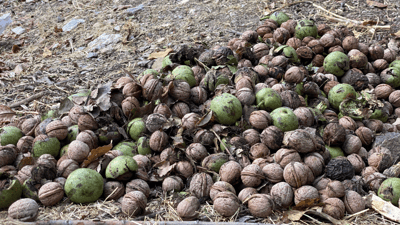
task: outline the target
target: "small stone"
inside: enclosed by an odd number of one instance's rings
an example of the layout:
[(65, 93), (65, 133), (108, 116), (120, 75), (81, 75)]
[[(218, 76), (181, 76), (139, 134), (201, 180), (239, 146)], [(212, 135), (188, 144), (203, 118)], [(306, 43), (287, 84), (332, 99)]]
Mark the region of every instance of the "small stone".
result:
[(114, 44), (118, 43), (121, 39), (122, 36), (119, 34), (110, 34), (104, 33), (99, 36), (99, 37), (92, 41), (88, 44), (88, 51), (90, 52), (102, 49)]
[(13, 28), (12, 31), (13, 32), (18, 35), (20, 35), (24, 33), (26, 31), (24, 27), (23, 29), (20, 25), (19, 27)]
[(143, 9), (144, 7), (143, 3), (142, 5), (141, 3), (139, 6), (132, 8), (130, 8), (126, 9), (125, 14), (126, 12), (127, 16), (133, 16), (137, 12)]
[(80, 23), (84, 23), (86, 21), (82, 19), (72, 19), (72, 20), (67, 23), (67, 24), (62, 27), (63, 32), (67, 32), (72, 30), (76, 28)]
[(98, 53), (94, 52), (89, 52), (86, 57), (87, 58), (98, 58)]

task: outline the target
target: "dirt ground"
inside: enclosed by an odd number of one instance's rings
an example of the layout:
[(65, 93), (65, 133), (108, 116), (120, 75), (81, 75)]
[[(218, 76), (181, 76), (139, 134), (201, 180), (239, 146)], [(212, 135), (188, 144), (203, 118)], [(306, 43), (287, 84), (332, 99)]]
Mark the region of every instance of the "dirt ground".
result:
[[(46, 111), (57, 106), (61, 99), (75, 93), (80, 89), (90, 89), (125, 76), (124, 69), (135, 75), (152, 66), (155, 60), (148, 60), (149, 54), (169, 48), (176, 49), (182, 44), (200, 43), (207, 47), (218, 45), (226, 45), (229, 40), (240, 35), (243, 31), (256, 29), (262, 17), (272, 11), (280, 8), (293, 19), (313, 18), (318, 24), (327, 23), (332, 27), (347, 26), (351, 27), (356, 37), (361, 41), (368, 44), (378, 42), (385, 46), (394, 33), (400, 30), (400, 0), (375, 0), (388, 6), (381, 8), (367, 5), (366, 0), (343, 0), (311, 1), (294, 4), (296, 1), (278, 0), (249, 1), (229, 0), (149, 0), (145, 1), (135, 0), (115, 0), (111, 1), (93, 0), (0, 0), (0, 14), (12, 12), (13, 22), (0, 37), (0, 105), (10, 105), (36, 94), (44, 94), (38, 98), (14, 108), (21, 115)], [(41, 208), (40, 220), (60, 219), (126, 219), (112, 203), (98, 203), (86, 206), (88, 214), (76, 213), (77, 206), (68, 206), (68, 201), (55, 208)], [(159, 198), (148, 205), (162, 213), (154, 214), (151, 218), (162, 220), (178, 220), (172, 206), (174, 202), (160, 196), (155, 191), (154, 196)], [(92, 52), (88, 44), (104, 33), (121, 35), (120, 41), (114, 45)], [(381, 27), (390, 27), (390, 29), (376, 29), (372, 26), (357, 27), (346, 23), (344, 19), (356, 20), (361, 22), (374, 21)], [(71, 31), (63, 32), (62, 27), (74, 18), (85, 20)], [(207, 218), (212, 207), (204, 205), (202, 209), (205, 213), (200, 217), (204, 220), (223, 221), (220, 217)], [(376, 213), (370, 212), (366, 223), (379, 223), (383, 222)], [(330, 12), (343, 17), (341, 22), (329, 20)], [(19, 36), (10, 30), (20, 26), (27, 30)], [(246, 211), (230, 220), (239, 221), (245, 216)], [(127, 8), (140, 7), (136, 13), (127, 13)], [(363, 224), (352, 218), (348, 223)], [(248, 222), (261, 222), (249, 216)], [(271, 218), (263, 222), (274, 223), (276, 218)], [(6, 216), (6, 211), (1, 211), (0, 220)], [(97, 208), (97, 213), (89, 214)]]

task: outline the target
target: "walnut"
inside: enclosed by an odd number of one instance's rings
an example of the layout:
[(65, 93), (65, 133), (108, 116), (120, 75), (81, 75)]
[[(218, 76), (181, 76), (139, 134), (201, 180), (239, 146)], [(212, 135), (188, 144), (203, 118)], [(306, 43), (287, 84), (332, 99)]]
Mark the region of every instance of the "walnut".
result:
[(171, 109), (166, 105), (168, 104), (162, 103), (161, 103), (157, 105), (154, 109), (153, 113), (155, 113), (163, 115), (167, 118), (171, 117), (172, 113)]
[(23, 133), (28, 136), (33, 136), (34, 134), (35, 128), (39, 125), (41, 121), (39, 117), (35, 117), (27, 119), (26, 120), (22, 122), (21, 127), (20, 125), (21, 129), (22, 133)]
[(197, 86), (192, 88), (190, 94), (191, 92), (190, 98), (195, 104), (199, 105), (204, 103), (207, 99), (207, 92), (203, 87)]
[(285, 90), (280, 93), (280, 94), (282, 101), (282, 106), (284, 107), (288, 107), (292, 109), (295, 109), (302, 105), (302, 103), (299, 96), (295, 91), (289, 90)]
[(278, 150), (282, 144), (283, 138), (283, 133), (278, 127), (274, 126), (269, 126), (265, 129), (264, 129), (260, 136), (260, 138), (261, 142), (267, 146), (270, 150)]
[(353, 131), (355, 131), (357, 129), (357, 125), (355, 121), (350, 117), (346, 116), (343, 116), (343, 117), (339, 119), (339, 124), (346, 129)]
[[(44, 120), (43, 120), (40, 124), (36, 126), (35, 131), (35, 137), (40, 136), (38, 135), (46, 134), (46, 126), (51, 122), (52, 122), (53, 119), (52, 118), (48, 118)], [(73, 108), (70, 110), (71, 111)]]
[(255, 187), (261, 184), (262, 180), (264, 177), (262, 170), (258, 165), (252, 164), (243, 168), (243, 169), (241, 172), (241, 179), (243, 183), (246, 187)]
[(252, 89), (246, 88), (242, 88), (238, 90), (235, 95), (239, 101), (240, 101), (242, 105), (248, 105), (246, 106), (252, 105), (255, 101), (255, 95)]
[(316, 177), (322, 174), (325, 165), (324, 160), (324, 158), (318, 153), (315, 152), (307, 154), (304, 158), (304, 163), (310, 168), (313, 173), (314, 177)]
[(378, 45), (373, 45), (368, 48), (369, 52), (369, 56), (372, 61), (374, 61), (378, 59), (383, 59), (384, 55), (384, 48), (382, 46)]
[(152, 80), (148, 80), (143, 86), (143, 90), (142, 93), (144, 98), (150, 101), (153, 101), (161, 97), (163, 90), (162, 83), (157, 79), (150, 79)]
[(98, 147), (98, 139), (95, 133), (91, 130), (86, 130), (81, 132), (77, 135), (76, 140), (81, 141), (87, 144), (88, 145), (90, 150), (94, 149)]
[(273, 32), (273, 37), (275, 40), (277, 42), (281, 44), (287, 43), (285, 42), (291, 37), (290, 32), (286, 29), (282, 27), (278, 28)]
[(54, 182), (50, 182), (45, 184), (44, 184), (39, 190), (38, 194), (40, 202), (44, 205), (47, 206), (51, 206), (56, 204), (62, 199), (64, 195), (64, 190), (60, 183)]
[(191, 91), (190, 84), (183, 80), (174, 80), (173, 83), (173, 87), (169, 90), (169, 94), (176, 100), (181, 101), (187, 101), (190, 99)]
[(275, 163), (272, 163), (265, 165), (262, 169), (265, 177), (269, 182), (273, 183), (277, 183), (283, 181), (283, 170), (281, 166), (279, 164)]
[(178, 152), (174, 149), (170, 147), (163, 149), (162, 152), (160, 154), (160, 160), (163, 161), (167, 161), (171, 163), (172, 164), (177, 162), (178, 160)]
[(272, 186), (270, 193), (273, 200), (276, 205), (281, 208), (287, 208), (293, 204), (294, 194), (292, 187), (287, 183), (285, 182), (280, 182)]
[(324, 194), (330, 198), (340, 198), (344, 196), (345, 194), (345, 188), (342, 182), (335, 180), (331, 180), (327, 185), (327, 187), (323, 190), (322, 191)]
[(300, 46), (300, 47), (296, 49), (296, 54), (297, 52), (298, 57), (302, 58), (300, 59), (311, 60), (313, 58), (314, 54), (311, 48), (307, 46)]
[(186, 148), (186, 152), (187, 156), (188, 156), (194, 160), (198, 162), (201, 162), (208, 154), (207, 150), (202, 144), (198, 143), (192, 143)]
[(322, 54), (324, 51), (324, 47), (319, 40), (315, 39), (317, 40), (311, 40), (307, 45), (310, 49), (311, 47), (312, 52), (314, 52), (316, 54)]
[(94, 130), (98, 129), (98, 125), (96, 121), (92, 115), (88, 113), (81, 115), (78, 120), (78, 127), (80, 131), (89, 130)]
[(319, 199), (319, 195), (318, 191), (315, 187), (307, 185), (305, 185), (295, 190), (294, 195), (294, 199), (295, 205), (297, 205), (302, 202), (305, 201), (310, 200)]
[(354, 191), (350, 190), (346, 192), (343, 200), (347, 213), (352, 214), (359, 212), (365, 209), (365, 202), (361, 195)]
[(348, 155), (347, 158), (353, 166), (356, 174), (360, 174), (363, 169), (365, 168), (365, 164), (361, 156), (355, 153)]
[(272, 28), (268, 27), (270, 26), (264, 25), (260, 25), (256, 30), (257, 34), (261, 37), (265, 36), (264, 35), (268, 33), (272, 33)]
[(11, 144), (9, 144), (5, 146), (0, 146), (0, 167), (13, 164), (17, 157), (17, 150), (15, 146)]
[(122, 90), (122, 93), (125, 98), (129, 97), (133, 97), (138, 98), (142, 95), (142, 89), (140, 85), (136, 82), (129, 82), (125, 84)]
[(138, 191), (133, 191), (126, 193), (122, 200), (121, 205), (121, 211), (130, 217), (132, 217), (143, 214), (145, 210), (147, 203), (147, 199), (145, 195), (142, 192)]
[(324, 36), (327, 32), (331, 30), (331, 27), (329, 25), (325, 24), (319, 24), (317, 27), (318, 31), (318, 35), (320, 36)]
[(189, 113), (185, 115), (184, 115), (182, 119), (182, 127), (189, 130), (195, 129), (197, 127), (197, 123), (199, 122), (201, 118), (198, 114), (194, 113)]
[(63, 176), (61, 177), (67, 178), (71, 172), (72, 173), (75, 170), (81, 167), (79, 165), (75, 160), (71, 159), (64, 159), (66, 160), (62, 160), (57, 166), (57, 172), (58, 176)]
[(161, 129), (165, 123), (167, 123), (168, 120), (167, 119), (164, 115), (156, 113), (153, 113), (148, 116), (146, 120), (146, 128), (150, 131), (148, 132), (152, 133), (156, 131)]
[(213, 181), (211, 176), (209, 174), (203, 173), (196, 173), (192, 178), (191, 182), (190, 183), (190, 189), (189, 187), (190, 192), (198, 198), (205, 198), (209, 197), (210, 193), (211, 186), (213, 185)]
[(331, 179), (336, 180), (342, 181), (346, 179), (350, 179), (355, 175), (355, 171), (354, 168), (348, 159), (344, 157), (340, 156), (337, 157), (333, 159), (331, 159), (325, 168), (325, 173), (327, 177)]
[(16, 146), (18, 151), (18, 153), (26, 153), (31, 152), (32, 148), (32, 146), (34, 139), (32, 136), (23, 136), (23, 137), (19, 139)]
[(180, 217), (184, 220), (191, 220), (195, 219), (198, 215), (198, 212), (197, 212), (200, 208), (200, 203), (199, 199), (194, 196), (191, 196), (184, 199), (178, 204), (177, 208), (177, 212)]
[(253, 66), (253, 70), (259, 74), (259, 77), (261, 81), (263, 81), (267, 78), (269, 77), (269, 71), (267, 66), (263, 65), (258, 65), (254, 67)]
[(140, 107), (140, 103), (139, 102), (135, 97), (131, 96), (124, 99), (121, 104), (122, 108), (122, 110), (125, 116), (129, 118), (137, 115), (137, 113)]
[(285, 73), (284, 78), (286, 82), (291, 83), (299, 83), (303, 81), (304, 77), (304, 73), (296, 66), (292, 66), (292, 67), (288, 69)]
[(223, 192), (221, 192), (216, 195), (214, 200), (213, 203), (214, 209), (221, 215), (226, 217), (230, 217), (234, 215), (240, 208), (240, 201), (237, 196), (234, 193), (227, 191)]
[(305, 107), (298, 107), (293, 111), (297, 118), (298, 118), (299, 124), (305, 127), (309, 127), (313, 125), (314, 123), (314, 115), (313, 111), (309, 108)]
[(358, 39), (353, 36), (348, 36), (343, 40), (342, 45), (342, 46), (347, 52), (353, 49), (358, 49), (358, 45), (359, 45)]
[(282, 23), (281, 26), (283, 28), (284, 28), (289, 31), (290, 35), (293, 36), (294, 36), (295, 32), (295, 28), (297, 25), (297, 21), (291, 19), (287, 20), (288, 21)]
[(265, 218), (271, 215), (275, 207), (275, 204), (271, 196), (266, 194), (252, 194), (248, 199), (248, 207), (250, 211), (251, 214), (255, 217), (260, 217)]
[(215, 183), (211, 186), (210, 193), (210, 198), (214, 201), (216, 197), (219, 193), (228, 191), (231, 192), (236, 195), (236, 192), (234, 188), (230, 183), (223, 181), (219, 181)]
[(174, 192), (179, 192), (183, 189), (184, 185), (183, 181), (180, 177), (176, 176), (170, 176), (164, 179), (162, 184), (162, 188), (165, 193)]
[(341, 146), (344, 142), (346, 139), (346, 135), (345, 128), (343, 128), (340, 124), (336, 123), (329, 123), (324, 129), (323, 135), (323, 139), (326, 144), (330, 146)]
[(368, 158), (368, 165), (373, 167), (377, 168), (379, 172), (383, 172), (383, 171), (391, 166), (393, 162), (392, 156), (390, 151), (382, 151), (378, 152), (375, 152), (371, 154)]
[(322, 67), (323, 65), (323, 64), (325, 57), (321, 54), (316, 54), (313, 58), (311, 63), (312, 63), (313, 66), (318, 67)]
[(319, 177), (315, 179), (314, 183), (313, 181), (313, 186), (319, 191), (321, 191), (325, 189), (326, 189), (326, 188), (328, 184), (331, 180), (332, 179), (327, 178), (322, 175), (322, 176)]
[(283, 143), (286, 146), (291, 149), (293, 149), (300, 153), (305, 153), (314, 152), (316, 149), (316, 141), (313, 135), (312, 135), (306, 131), (301, 129), (297, 129), (289, 132), (285, 132)]
[(150, 159), (146, 156), (138, 154), (138, 155), (133, 156), (133, 160), (134, 158), (138, 165), (139, 170), (140, 169), (142, 169), (147, 171), (150, 170), (151, 166), (152, 166), (151, 163)]
[(253, 146), (255, 144), (260, 142), (260, 134), (257, 130), (253, 129), (248, 129), (244, 131), (243, 134), (242, 134), (247, 143), (251, 146)]
[(394, 91), (389, 95), (389, 99), (388, 99), (391, 104), (395, 107), (400, 107), (400, 90), (396, 90)]
[(278, 66), (282, 68), (286, 68), (287, 64), (288, 66), (289, 60), (289, 59), (283, 55), (277, 55), (279, 56), (275, 56), (270, 62), (273, 66)]
[(286, 45), (287, 45), (295, 49), (296, 50), (300, 47), (302, 46), (302, 41), (299, 39), (295, 37), (292, 37), (291, 39), (290, 37), (286, 43)]
[(180, 176), (186, 178), (188, 178), (192, 176), (194, 172), (194, 169), (191, 163), (187, 161), (180, 161), (176, 163), (175, 168), (175, 173)]
[(250, 114), (249, 121), (252, 126), (257, 129), (264, 129), (268, 127), (272, 122), (272, 118), (268, 112), (264, 110), (258, 110), (254, 111)]
[(387, 177), (381, 173), (377, 172), (375, 172), (366, 176), (363, 176), (363, 180), (365, 184), (365, 185), (368, 189), (377, 193), (383, 181), (387, 179)]
[(22, 198), (12, 203), (8, 208), (8, 217), (18, 220), (22, 222), (31, 222), (35, 221), (38, 215), (39, 210), (39, 206), (36, 201), (30, 198)]
[(383, 128), (383, 122), (379, 120), (375, 119), (371, 119), (363, 121), (364, 125), (376, 133), (378, 133), (382, 132)]
[(394, 50), (387, 48), (389, 49), (385, 49), (384, 51), (384, 55), (383, 59), (387, 61), (389, 63), (394, 62), (392, 61), (396, 60), (396, 52)]
[(246, 30), (248, 31), (243, 32), (241, 36), (240, 37), (241, 40), (243, 40), (247, 41), (251, 43), (253, 43), (257, 42), (258, 35), (256, 31), (250, 30)]
[(266, 145), (262, 143), (257, 143), (253, 145), (252, 145), (249, 152), (249, 157), (254, 160), (254, 159), (267, 157), (268, 156), (270, 155), (270, 151)]
[(173, 114), (180, 118), (183, 118), (185, 115), (190, 113), (190, 109), (188, 105), (186, 103), (182, 102), (177, 102), (172, 106), (171, 110)]
[(309, 168), (305, 165), (299, 162), (291, 162), (285, 166), (283, 176), (285, 181), (293, 187), (297, 188), (302, 186), (308, 183), (309, 181), (307, 169), (309, 170)]
[(296, 150), (292, 149), (281, 148), (275, 153), (274, 158), (275, 162), (279, 164), (282, 168), (283, 168), (287, 167), (285, 166), (292, 162), (302, 162), (301, 157), (299, 153)]
[(139, 191), (143, 193), (146, 197), (147, 198), (149, 197), (150, 193), (150, 188), (147, 182), (141, 179), (134, 179), (127, 183), (126, 184), (126, 193), (128, 193), (132, 191)]
[(104, 184), (104, 188), (103, 192), (105, 199), (110, 200), (117, 200), (125, 194), (125, 188), (123, 183), (118, 181), (109, 181)]
[(355, 135), (349, 134), (347, 136), (346, 134), (345, 140), (342, 146), (342, 150), (347, 154), (357, 153), (360, 149), (362, 147), (362, 143), (359, 137)]
[(373, 142), (375, 137), (373, 131), (367, 127), (359, 127), (355, 132), (358, 137), (359, 137), (361, 141), (363, 146), (368, 146)]
[(244, 188), (239, 192), (238, 197), (241, 202), (243, 202), (243, 204), (247, 204), (247, 201), (246, 201), (251, 195), (256, 194), (257, 194), (257, 190), (255, 188), (251, 187), (248, 187)]
[(326, 48), (329, 48), (334, 46), (335, 44), (335, 37), (331, 34), (323, 34), (325, 35), (321, 36), (320, 41), (321, 45)]
[(343, 202), (338, 198), (329, 198), (322, 202), (325, 204), (322, 211), (323, 212), (335, 218), (335, 219), (339, 219), (339, 220), (343, 218), (345, 211), (345, 206)]
[(149, 145), (152, 150), (157, 152), (161, 152), (163, 149), (168, 143), (168, 136), (164, 131), (156, 130), (157, 131), (153, 132), (151, 136), (150, 135)]
[(67, 153), (69, 158), (74, 160), (79, 163), (81, 163), (86, 159), (89, 154), (90, 150), (88, 145), (82, 141), (74, 140), (69, 145)]
[(377, 71), (381, 71), (387, 68), (388, 68), (389, 64), (385, 59), (379, 59), (375, 60), (372, 64), (375, 70)]
[(258, 43), (253, 46), (253, 49), (254, 55), (256, 59), (260, 59), (264, 56), (269, 54), (269, 49), (268, 45), (267, 45), (264, 43)]

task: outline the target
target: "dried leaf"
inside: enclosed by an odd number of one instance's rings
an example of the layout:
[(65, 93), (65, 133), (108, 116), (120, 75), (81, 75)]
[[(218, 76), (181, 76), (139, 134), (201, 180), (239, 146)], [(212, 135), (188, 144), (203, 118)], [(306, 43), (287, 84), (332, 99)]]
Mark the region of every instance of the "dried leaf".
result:
[(370, 207), (380, 214), (389, 219), (396, 222), (400, 222), (400, 209), (392, 204), (391, 202), (384, 201), (384, 200), (377, 196), (373, 193), (370, 194), (364, 197), (367, 203), (367, 205), (370, 205)]
[(385, 4), (381, 3), (370, 0), (367, 0), (366, 2), (369, 6), (373, 6), (379, 8), (385, 8), (388, 6)]
[(58, 28), (56, 25), (54, 28), (54, 32), (57, 33), (64, 31), (61, 29), (63, 28)]
[(81, 105), (85, 103), (87, 99), (91, 92), (91, 91), (87, 89), (82, 89), (84, 90), (79, 90), (78, 93), (72, 95), (68, 97), (73, 103), (77, 105)]
[(107, 111), (111, 106), (110, 98), (112, 82), (108, 82), (108, 83), (92, 91), (91, 96), (91, 98), (95, 100), (95, 104), (102, 110), (100, 111)]
[(20, 162), (19, 163), (17, 167), (18, 167), (18, 171), (19, 170), (25, 166), (28, 165), (34, 165), (34, 161), (33, 157), (29, 154), (29, 156), (24, 156)]
[(394, 36), (400, 37), (400, 30), (395, 33), (394, 32)]
[(149, 57), (148, 58), (149, 60), (163, 57), (167, 56), (169, 53), (173, 52), (173, 49), (169, 48), (168, 47), (165, 51), (161, 52), (155, 52), (151, 53)]
[(202, 117), (197, 124), (198, 127), (202, 127), (208, 125), (211, 120), (211, 123), (214, 119), (212, 111), (210, 111)]
[(45, 58), (51, 56), (52, 54), (51, 50), (50, 50), (46, 47), (45, 46), (43, 53), (43, 57)]
[(112, 142), (108, 145), (99, 147), (95, 149), (92, 149), (87, 158), (82, 164), (81, 167), (85, 168), (86, 167), (92, 162), (96, 160), (100, 157), (107, 153), (107, 152), (113, 148)]
[(0, 105), (0, 124), (10, 123), (13, 119), (16, 114), (12, 109), (7, 106), (3, 105)]
[(12, 52), (14, 53), (18, 53), (20, 51), (20, 47), (17, 45), (13, 45), (12, 48)]
[(321, 200), (318, 198), (314, 198), (316, 199), (307, 199), (298, 203), (295, 207), (292, 208), (295, 209), (302, 209), (309, 208), (319, 205), (323, 204), (319, 202)]

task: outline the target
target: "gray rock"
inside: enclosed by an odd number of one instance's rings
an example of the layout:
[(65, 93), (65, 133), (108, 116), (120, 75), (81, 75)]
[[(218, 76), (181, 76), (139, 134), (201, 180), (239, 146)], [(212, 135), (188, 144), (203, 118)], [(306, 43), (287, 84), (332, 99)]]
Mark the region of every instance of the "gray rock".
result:
[(84, 23), (86, 21), (82, 19), (72, 19), (72, 20), (67, 23), (67, 24), (62, 27), (63, 32), (71, 31), (72, 30), (76, 28), (80, 23)]
[(20, 26), (15, 28), (14, 29), (13, 27), (12, 32), (18, 35), (20, 35), (24, 33), (25, 31), (25, 29)]
[(11, 15), (12, 14), (8, 13), (3, 15), (0, 17), (0, 34), (4, 33), (3, 32), (6, 28), (6, 27), (12, 23), (11, 16)]
[(119, 34), (109, 34), (103, 33), (103, 34), (99, 36), (99, 37), (92, 41), (88, 44), (88, 50), (89, 52), (101, 50), (102, 49), (115, 44), (119, 42), (120, 41), (122, 36)]
[(132, 16), (137, 12), (143, 9), (144, 7), (143, 3), (142, 5), (141, 3), (139, 6), (132, 8), (125, 9), (127, 10), (125, 11), (128, 16)]
[(388, 132), (381, 135), (377, 135), (375, 138), (375, 140), (372, 145), (372, 148), (379, 146), (389, 149), (392, 154), (392, 158), (393, 156), (394, 163), (396, 163), (400, 161), (400, 133), (394, 132)]
[(137, 65), (142, 67), (146, 67), (147, 65), (150, 61), (151, 60), (142, 60), (144, 61), (139, 61), (137, 64)]
[(94, 52), (89, 52), (86, 57), (89, 58), (97, 58), (98, 57), (98, 53)]

